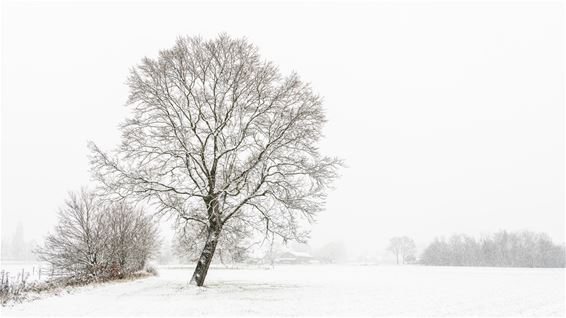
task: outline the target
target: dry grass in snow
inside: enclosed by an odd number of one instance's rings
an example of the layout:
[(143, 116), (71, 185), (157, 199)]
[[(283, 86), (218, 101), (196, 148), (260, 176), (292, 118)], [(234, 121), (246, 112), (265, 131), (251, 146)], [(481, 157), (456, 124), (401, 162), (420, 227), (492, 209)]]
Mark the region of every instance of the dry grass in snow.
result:
[(159, 276), (134, 281), (105, 283), (101, 285), (80, 287), (57, 296), (45, 296), (35, 301), (1, 308), (3, 316), (61, 316), (65, 315), (80, 316), (209, 316), (235, 315), (288, 316), (307, 315), (420, 316), (565, 316), (564, 269), (490, 268), (405, 266), (353, 266), (321, 265), (299, 266), (288, 265), (267, 269), (256, 268), (248, 269), (211, 268), (205, 287), (199, 288), (187, 284), (193, 268), (173, 267), (161, 267)]

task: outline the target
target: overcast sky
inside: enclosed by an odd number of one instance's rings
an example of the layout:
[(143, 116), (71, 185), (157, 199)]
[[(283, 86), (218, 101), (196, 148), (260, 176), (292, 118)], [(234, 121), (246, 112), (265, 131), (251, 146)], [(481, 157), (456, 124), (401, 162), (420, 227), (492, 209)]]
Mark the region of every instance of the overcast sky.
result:
[(125, 82), (129, 69), (146, 56), (155, 57), (160, 49), (172, 47), (178, 35), (213, 37), (222, 32), (249, 39), (258, 46), (263, 57), (277, 63), (285, 74), (294, 69), (324, 97), (328, 119), (322, 151), (344, 158), (348, 166), (330, 194), (326, 210), (313, 227), (312, 244), (316, 246), (331, 240), (341, 240), (354, 249), (381, 250), (392, 235), (409, 235), (421, 246), (438, 236), (462, 232), (477, 236), (502, 229), (544, 231), (556, 241), (564, 242), (564, 11), (560, 3), (515, 4), (511, 3), (355, 3), (212, 3), (148, 2), (100, 3), (3, 1), (2, 13), (1, 214), (3, 236), (10, 235), (20, 220), (24, 224), (26, 238), (40, 239), (55, 223), (56, 211), (70, 191), (89, 184), (86, 140), (91, 140), (108, 150), (120, 141), (117, 126), (128, 110), (124, 106), (128, 92)]

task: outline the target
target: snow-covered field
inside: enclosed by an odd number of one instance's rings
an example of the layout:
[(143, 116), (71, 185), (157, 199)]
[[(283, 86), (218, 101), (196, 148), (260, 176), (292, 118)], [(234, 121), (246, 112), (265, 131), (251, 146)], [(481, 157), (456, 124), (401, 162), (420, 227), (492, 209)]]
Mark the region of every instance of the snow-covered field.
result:
[(2, 308), (1, 314), (5, 316), (70, 316), (172, 316), (229, 315), (294, 316), (298, 315), (367, 316), (565, 316), (564, 269), (486, 268), (404, 266), (355, 266), (321, 265), (299, 266), (277, 266), (273, 269), (233, 269), (211, 268), (205, 287), (201, 288), (187, 285), (192, 269), (175, 267), (161, 267), (159, 276), (132, 281), (113, 282), (95, 286), (87, 286), (73, 289), (70, 294), (64, 293), (54, 296), (45, 296), (35, 301)]

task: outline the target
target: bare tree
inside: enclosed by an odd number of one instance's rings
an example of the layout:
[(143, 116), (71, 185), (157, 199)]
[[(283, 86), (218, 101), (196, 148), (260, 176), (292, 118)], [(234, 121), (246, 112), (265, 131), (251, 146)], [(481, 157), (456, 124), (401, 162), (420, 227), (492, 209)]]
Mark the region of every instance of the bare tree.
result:
[(106, 204), (94, 192), (83, 189), (78, 193), (70, 193), (69, 198), (59, 212), (59, 219), (54, 232), (48, 235), (43, 246), (36, 250), (40, 258), (50, 264), (60, 275), (80, 279), (90, 279), (102, 276), (121, 277), (138, 270), (143, 269), (147, 260), (153, 256), (157, 246), (157, 228), (151, 217), (144, 214), (142, 210), (137, 210), (125, 203)]
[(399, 256), (401, 256), (402, 262), (404, 265), (408, 258), (409, 257), (413, 257), (416, 252), (416, 247), (414, 241), (408, 237), (405, 236), (401, 237), (394, 237), (390, 239), (390, 243), (388, 249), (390, 251), (396, 256), (396, 263), (399, 264)]
[(326, 244), (320, 248), (315, 251), (315, 256), (323, 262), (326, 263), (335, 263), (342, 262), (347, 260), (347, 251), (343, 243), (338, 241), (334, 241)]
[(147, 260), (154, 256), (158, 246), (157, 233), (157, 228), (156, 224), (152, 218), (144, 213), (142, 209), (135, 209), (124, 202), (119, 202), (109, 205), (105, 210), (104, 225), (107, 238), (107, 248), (110, 255), (108, 256), (113, 276), (118, 276), (122, 277), (130, 273), (143, 269)]
[(129, 78), (131, 115), (122, 125), (122, 144), (112, 155), (105, 153), (92, 143), (92, 170), (95, 177), (117, 196), (148, 201), (155, 204), (159, 213), (175, 215), (180, 223), (189, 222), (195, 238), (203, 237), (204, 245), (191, 281), (200, 286), (204, 283), (207, 272), (221, 235), (229, 231), (231, 222), (239, 222), (251, 230), (288, 239), (304, 240), (308, 234), (301, 225), (313, 220), (316, 213), (322, 209), (327, 188), (336, 175), (340, 160), (321, 155), (317, 146), (325, 120), (321, 98), (294, 73), (284, 78), (273, 63), (262, 60), (256, 47), (244, 39), (234, 39), (222, 34), (218, 38), (206, 41), (198, 37), (180, 37), (173, 48), (161, 51), (156, 59), (144, 58), (141, 63), (131, 71)]
[(90, 277), (95, 277), (101, 273), (107, 265), (104, 260), (106, 238), (102, 224), (102, 215), (99, 209), (99, 203), (94, 193), (82, 189), (77, 193), (69, 193), (69, 197), (65, 202), (64, 206), (59, 210), (59, 223), (55, 226), (55, 231), (47, 236), (43, 247), (37, 250), (40, 259), (49, 263), (53, 268), (62, 273), (77, 276), (86, 275)]
[(278, 257), (282, 252), (283, 247), (281, 243), (277, 241), (276, 241), (274, 236), (272, 236), (268, 243), (269, 244), (265, 244), (263, 250), (264, 250), (263, 261), (264, 262), (268, 262), (269, 266), (270, 264), (272, 268), (275, 268), (275, 262)]

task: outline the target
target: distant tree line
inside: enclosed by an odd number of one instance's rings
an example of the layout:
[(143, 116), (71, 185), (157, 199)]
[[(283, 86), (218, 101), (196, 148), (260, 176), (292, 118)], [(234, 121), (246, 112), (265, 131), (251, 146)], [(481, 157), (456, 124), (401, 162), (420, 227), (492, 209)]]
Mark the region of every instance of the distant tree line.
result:
[(420, 259), (420, 263), (426, 265), (467, 266), (519, 267), (565, 267), (565, 246), (554, 244), (548, 235), (541, 233), (535, 233), (527, 231), (515, 232), (501, 231), (490, 236), (483, 237), (478, 240), (472, 237), (460, 234), (451, 236), (448, 240), (436, 238), (423, 252)]
[(126, 276), (136, 271), (144, 269), (148, 260), (157, 252), (157, 229), (155, 221), (141, 210), (133, 207), (123, 202), (106, 202), (94, 193), (84, 190), (77, 193), (71, 193), (63, 206), (59, 211), (58, 222), (53, 233), (48, 235), (43, 246), (38, 248), (36, 252), (41, 260), (48, 262), (58, 276), (80, 279), (111, 278), (118, 278)]

